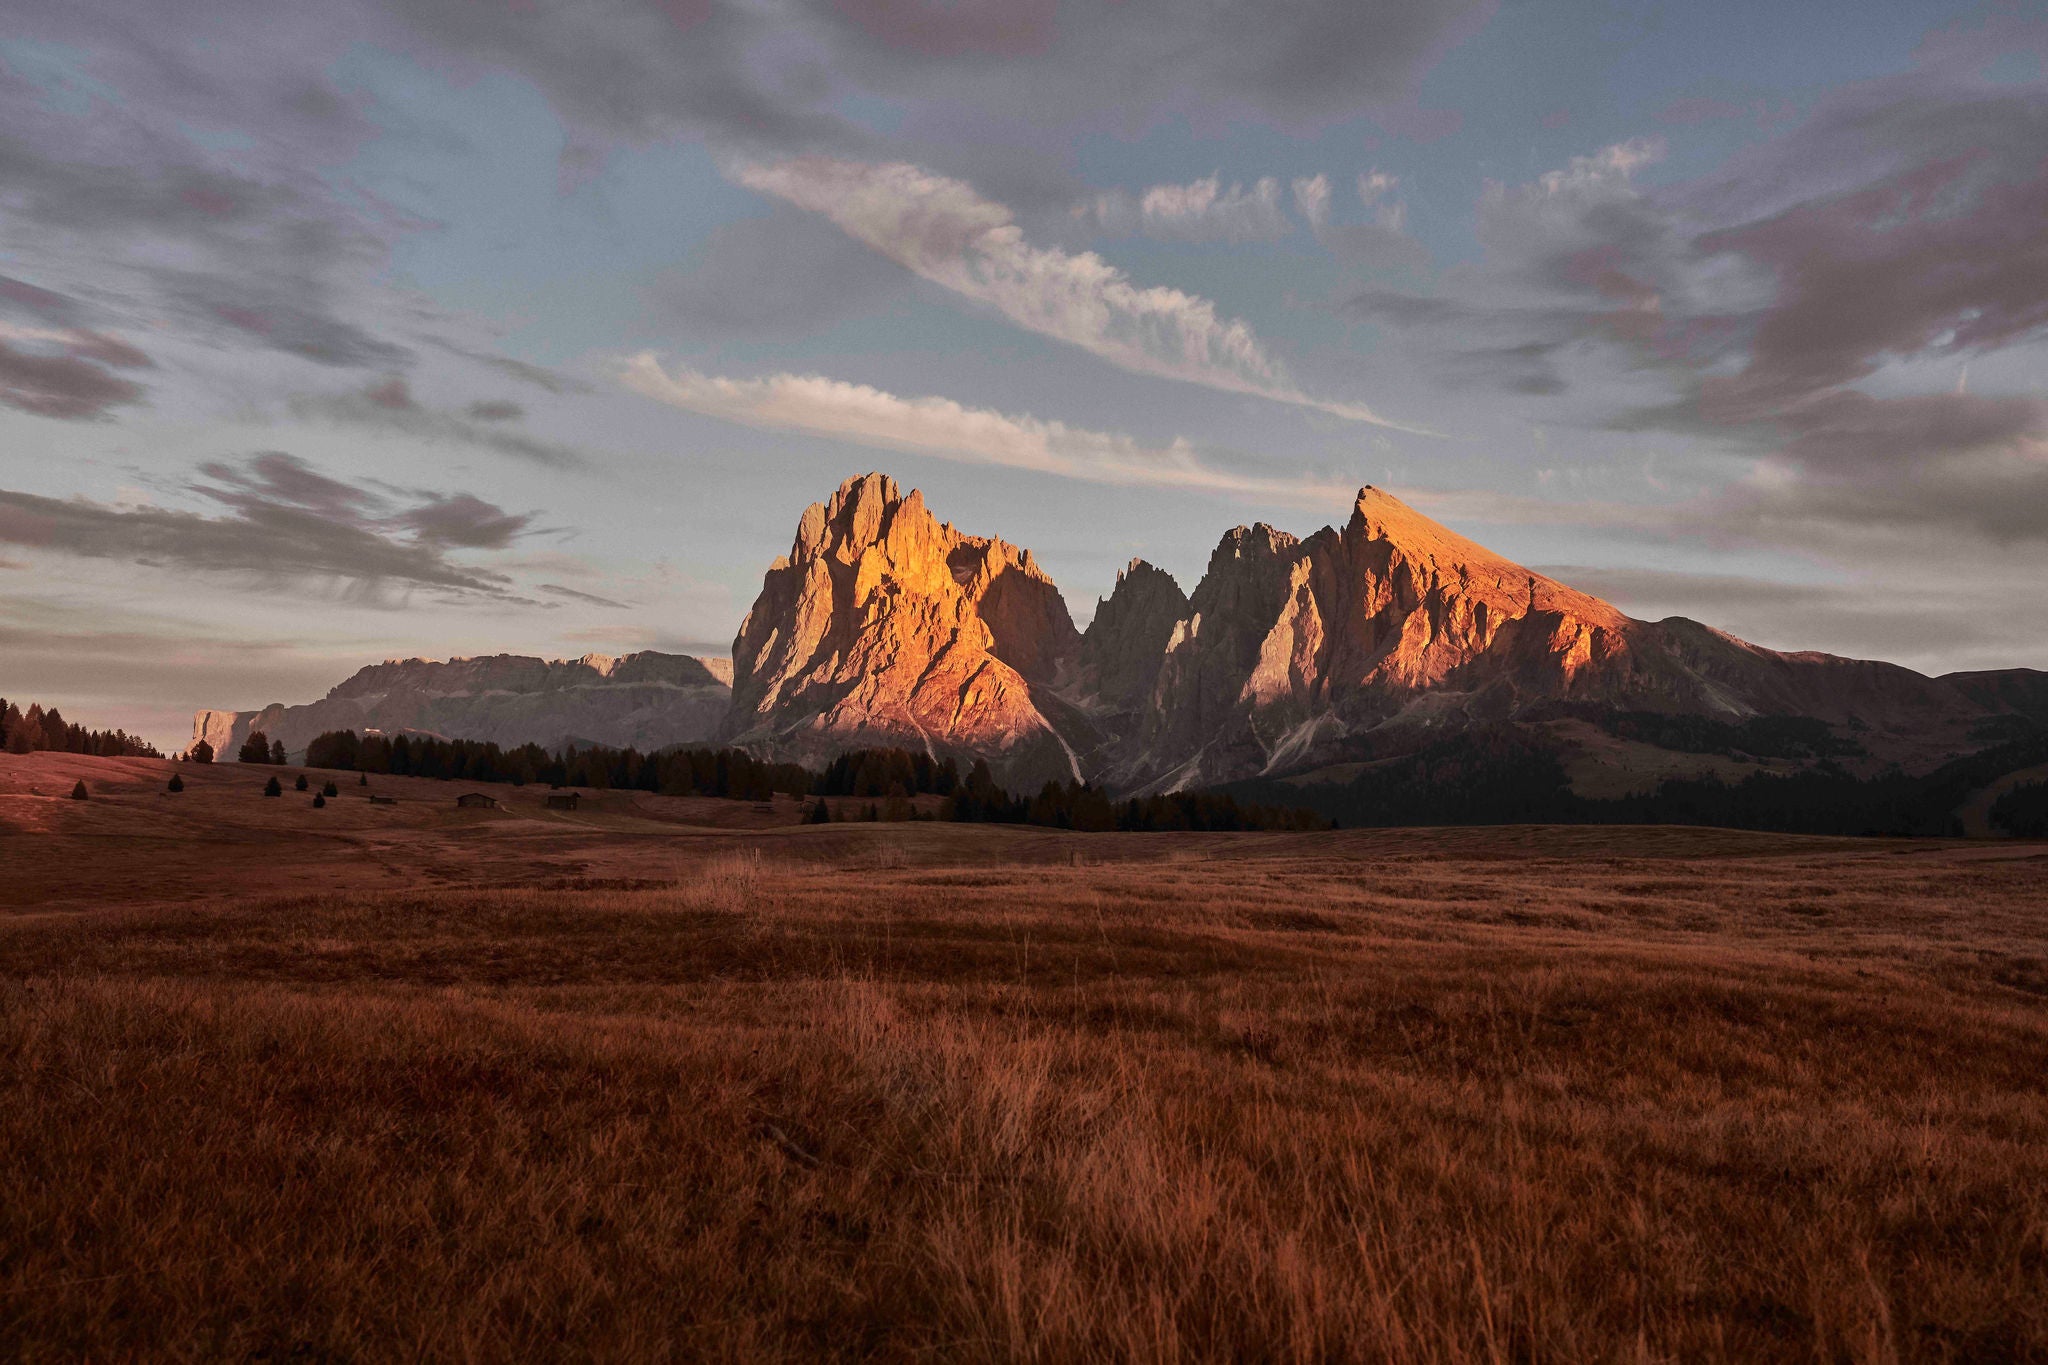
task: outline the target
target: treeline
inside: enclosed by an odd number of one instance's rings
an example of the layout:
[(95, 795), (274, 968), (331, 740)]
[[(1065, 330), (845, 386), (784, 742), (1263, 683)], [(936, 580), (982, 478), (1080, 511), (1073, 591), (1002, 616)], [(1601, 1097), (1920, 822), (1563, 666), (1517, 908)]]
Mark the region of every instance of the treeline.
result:
[(1512, 725), (1472, 729), (1431, 743), (1414, 752), (1373, 761), (1347, 783), (1291, 783), (1258, 778), (1226, 785), (1222, 790), (1255, 802), (1292, 801), (1348, 827), (1549, 823), (1585, 819), (1581, 800), (1573, 795), (1556, 746)]
[(778, 791), (800, 797), (810, 794), (816, 774), (797, 764), (766, 762), (734, 749), (669, 750), (647, 755), (632, 748), (570, 747), (554, 754), (533, 743), (508, 750), (493, 742), (410, 736), (357, 735), (351, 731), (332, 731), (316, 737), (307, 747), (306, 766), (485, 783), (544, 784), (554, 787), (637, 790), (674, 795), (696, 795), (765, 801)]
[[(1690, 824), (1817, 834), (1935, 836), (1961, 834), (1954, 812), (1969, 795), (2009, 771), (2048, 760), (2048, 731), (2035, 731), (1915, 776), (1896, 769), (1861, 779), (1828, 760), (1795, 774), (1755, 773), (1734, 784), (1710, 778), (1669, 778), (1647, 794), (1610, 799), (1586, 798), (1573, 793), (1558, 748), (1525, 731), (1501, 725), (1436, 741), (1414, 753), (1373, 763), (1347, 783), (1286, 787), (1288, 797), (1348, 826), (1532, 823)], [(1227, 790), (1256, 801), (1280, 788), (1276, 782), (1233, 783)], [(2015, 801), (2015, 819), (2026, 818)]]
[(1990, 822), (2017, 837), (2032, 838), (2048, 838), (2048, 782), (2035, 782), (2017, 785), (1999, 797), (1989, 812)]
[[(868, 797), (911, 796), (919, 794), (950, 795), (962, 782), (955, 759), (934, 760), (930, 755), (896, 748), (868, 748), (843, 752), (830, 761), (814, 783), (812, 791), (821, 795)], [(984, 775), (988, 770), (985, 761), (976, 765)]]
[(247, 764), (263, 764), (281, 766), (286, 764), (286, 752), (282, 741), (269, 741), (265, 733), (261, 731), (253, 731), (239, 749), (237, 757), (239, 762)]
[[(1047, 783), (1036, 796), (1013, 796), (997, 783), (986, 760), (977, 760), (963, 778), (956, 761), (890, 747), (844, 751), (818, 772), (793, 763), (766, 762), (735, 749), (677, 749), (648, 754), (596, 746), (551, 753), (534, 744), (508, 749), (489, 742), (332, 731), (316, 737), (307, 748), (306, 766), (407, 776), (706, 796), (759, 801), (773, 796), (869, 798), (869, 806), (848, 812), (846, 819), (919, 819), (912, 797), (931, 794), (943, 798), (934, 818), (945, 821), (1029, 824), (1076, 830), (1309, 830), (1329, 827), (1328, 819), (1289, 803), (1246, 803), (1228, 794), (1182, 793), (1118, 801), (1083, 783)], [(833, 808), (822, 798), (811, 809), (814, 822), (830, 821)], [(247, 747), (255, 762), (255, 735)]]
[(65, 721), (57, 708), (46, 710), (32, 701), (25, 713), (19, 706), (0, 697), (0, 750), (17, 755), (44, 751), (115, 757), (163, 757), (153, 745), (120, 730), (96, 731)]
[(985, 763), (977, 761), (959, 790), (941, 805), (940, 819), (962, 822), (1013, 823), (1089, 832), (1242, 831), (1307, 831), (1329, 829), (1331, 820), (1299, 805), (1243, 803), (1229, 793), (1181, 792), (1119, 800), (1081, 781), (1047, 782), (1034, 797), (1013, 797), (993, 782)]
[(1868, 751), (1857, 741), (1836, 736), (1826, 721), (1800, 716), (1757, 716), (1738, 721), (1723, 721), (1704, 716), (1618, 710), (1595, 703), (1556, 702), (1531, 710), (1525, 720), (1577, 719), (1588, 722), (1617, 737), (1680, 752), (1763, 758), (1804, 759), (1864, 756)]

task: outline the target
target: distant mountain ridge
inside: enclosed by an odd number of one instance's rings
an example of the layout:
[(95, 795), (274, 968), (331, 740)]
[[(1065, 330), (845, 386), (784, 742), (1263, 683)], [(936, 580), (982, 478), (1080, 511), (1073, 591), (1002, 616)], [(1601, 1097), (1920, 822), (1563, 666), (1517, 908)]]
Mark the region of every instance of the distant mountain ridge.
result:
[(568, 661), (506, 654), (435, 661), (422, 659), (390, 660), (363, 668), (315, 702), (302, 705), (273, 704), (257, 711), (202, 710), (195, 715), (193, 740), (207, 742), (221, 758), (232, 757), (251, 731), (260, 731), (296, 756), (320, 733), (342, 729), (428, 735), (513, 745), (534, 742), (552, 749), (569, 742), (647, 749), (711, 739), (724, 719), (730, 701), (731, 661), (649, 651), (618, 656), (592, 654)]
[(2048, 673), (2019, 669), (1931, 677), (1888, 663), (1761, 648), (1684, 617), (1649, 622), (1490, 552), (1371, 485), (1360, 490), (1344, 524), (1301, 538), (1262, 523), (1226, 531), (1191, 594), (1159, 568), (1133, 559), (1083, 633), (1029, 549), (955, 529), (883, 474), (867, 473), (802, 512), (789, 553), (772, 562), (727, 660), (650, 653), (555, 662), (516, 656), (374, 664), (308, 706), (198, 713), (194, 734), (227, 755), (255, 728), (297, 752), (321, 730), (355, 728), (554, 746), (571, 741), (648, 749), (718, 741), (770, 758), (819, 764), (846, 748), (891, 744), (967, 762), (985, 758), (1014, 791), (1078, 777), (1126, 794), (1192, 788), (1370, 762), (1393, 747), (1475, 725), (1541, 726), (1594, 709), (1714, 718), (1803, 717), (1852, 735), (1860, 761), (1928, 766), (1974, 747), (1973, 736), (1990, 720), (2048, 723)]
[(1079, 636), (1054, 588), (1026, 551), (937, 524), (917, 493), (870, 473), (805, 511), (793, 555), (773, 565), (734, 647), (735, 714), (725, 733), (748, 748), (801, 760), (845, 746), (883, 742), (987, 758), (1013, 787), (1078, 775), (1122, 793), (1167, 790), (1298, 772), (1371, 757), (1388, 736), (1490, 722), (1533, 722), (1560, 702), (1730, 719), (1790, 714), (1854, 730), (1874, 761), (1932, 761), (1968, 746), (1970, 728), (1995, 715), (2048, 714), (2048, 674), (2022, 670), (1931, 678), (1894, 664), (1765, 649), (1682, 617), (1640, 622), (1604, 601), (1506, 560), (1371, 486), (1361, 489), (1344, 525), (1300, 538), (1262, 523), (1225, 532), (1191, 595), (1160, 569), (1135, 559)]

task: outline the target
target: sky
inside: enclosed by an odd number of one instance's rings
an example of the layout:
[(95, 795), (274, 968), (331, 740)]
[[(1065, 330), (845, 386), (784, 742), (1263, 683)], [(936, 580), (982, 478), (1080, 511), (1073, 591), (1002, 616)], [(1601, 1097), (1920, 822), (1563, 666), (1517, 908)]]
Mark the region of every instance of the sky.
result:
[(193, 710), (310, 701), (363, 664), (399, 656), (723, 652), (804, 507), (853, 474), (881, 468), (962, 529), (1031, 547), (1083, 625), (1134, 555), (1193, 585), (1224, 529), (1263, 520), (1301, 535), (1345, 519), (1357, 488), (1376, 483), (1475, 540), (1651, 619), (1685, 614), (1764, 645), (1887, 659), (1929, 672), (2048, 663), (2048, 5), (1557, 0), (1124, 0), (333, 0), (318, 6), (37, 0), (0, 25), (0, 693), (182, 748)]

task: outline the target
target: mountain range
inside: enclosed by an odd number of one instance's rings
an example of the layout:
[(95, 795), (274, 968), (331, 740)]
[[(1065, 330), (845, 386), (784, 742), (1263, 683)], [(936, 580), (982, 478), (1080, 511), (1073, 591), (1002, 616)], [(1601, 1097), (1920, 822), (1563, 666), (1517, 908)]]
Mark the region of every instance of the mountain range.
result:
[(519, 657), (388, 663), (365, 669), (312, 705), (198, 714), (194, 731), (225, 756), (254, 728), (296, 751), (322, 729), (369, 728), (518, 743), (591, 742), (643, 748), (714, 741), (813, 765), (846, 748), (890, 744), (990, 765), (1014, 789), (1079, 777), (1124, 794), (1341, 770), (1425, 739), (1488, 723), (1569, 731), (1592, 716), (1643, 713), (1729, 724), (1794, 716), (1849, 738), (1866, 764), (1928, 765), (1967, 749), (1988, 724), (2015, 717), (2048, 720), (2048, 674), (2024, 669), (1928, 676), (1888, 663), (1761, 648), (1681, 616), (1648, 622), (1492, 553), (1370, 485), (1360, 491), (1346, 521), (1302, 539), (1262, 523), (1226, 531), (1190, 595), (1166, 571), (1133, 559), (1083, 632), (1030, 550), (955, 529), (883, 474), (854, 477), (803, 512), (789, 553), (773, 561), (727, 661), (651, 653), (559, 663)]
[(731, 690), (731, 663), (726, 659), (644, 652), (616, 657), (594, 654), (568, 661), (509, 655), (472, 658), (390, 660), (363, 668), (316, 702), (302, 705), (273, 704), (257, 711), (200, 710), (194, 717), (193, 742), (205, 741), (221, 759), (231, 758), (253, 730), (299, 756), (319, 733), (339, 730), (430, 735), (516, 745), (534, 741), (552, 749), (571, 744), (652, 749), (714, 737), (724, 719)]

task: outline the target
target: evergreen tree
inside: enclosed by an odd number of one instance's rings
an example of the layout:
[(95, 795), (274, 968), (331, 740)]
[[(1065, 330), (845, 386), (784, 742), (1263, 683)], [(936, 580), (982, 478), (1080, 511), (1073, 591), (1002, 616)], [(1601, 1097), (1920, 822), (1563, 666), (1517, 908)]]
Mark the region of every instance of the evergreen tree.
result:
[(16, 707), (10, 706), (6, 714), (6, 750), (11, 754), (19, 755), (31, 752), (35, 749), (35, 735), (24, 714)]
[(286, 750), (281, 740), (274, 740), (271, 745), (269, 762), (275, 766), (284, 766), (287, 760)]
[(168, 783), (167, 790), (172, 793), (178, 793), (184, 791), (184, 784), (180, 775), (174, 773)]
[(262, 731), (253, 731), (242, 744), (238, 752), (237, 761), (246, 764), (268, 764), (270, 760), (270, 747), (267, 737)]
[(309, 790), (309, 782), (306, 774), (301, 774), (296, 778), (295, 791), (303, 792)]
[(282, 793), (282, 787), (277, 778), (273, 775), (267, 782), (263, 792), (264, 797), (280, 797)]
[(89, 792), (84, 781), (79, 779), (71, 792), (71, 799), (81, 801), (89, 799)]
[(338, 797), (339, 794), (337, 785), (331, 780), (324, 785), (321, 795), (325, 797)]
[(203, 739), (194, 743), (188, 754), (188, 760), (194, 763), (205, 764), (211, 764), (214, 760), (215, 754), (211, 745)]
[(312, 806), (317, 809), (322, 808), (326, 805), (326, 801), (323, 795), (317, 794), (313, 797)]

